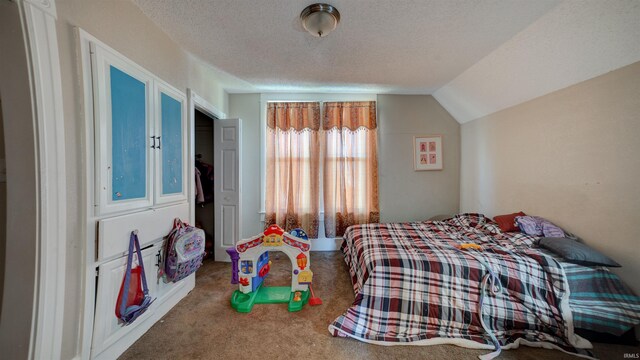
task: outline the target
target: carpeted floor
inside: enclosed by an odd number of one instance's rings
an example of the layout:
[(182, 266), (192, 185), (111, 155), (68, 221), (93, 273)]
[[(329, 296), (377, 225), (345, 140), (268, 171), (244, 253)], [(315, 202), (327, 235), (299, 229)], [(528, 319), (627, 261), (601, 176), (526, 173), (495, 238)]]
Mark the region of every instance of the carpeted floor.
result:
[[(348, 308), (353, 301), (354, 297), (347, 270), (340, 252), (313, 252), (311, 258), (314, 275), (314, 290), (323, 301), (323, 305), (312, 307), (308, 305), (301, 311), (296, 313), (288, 312), (285, 304), (275, 305), (256, 305), (250, 314), (239, 314), (230, 307), (230, 296), (237, 286), (230, 284), (231, 264), (207, 261), (197, 273), (196, 288), (122, 355), (121, 359), (250, 359), (257, 360), (280, 359), (448, 359), (477, 359), (478, 355), (490, 352), (466, 349), (450, 345), (424, 346), (377, 346), (350, 339), (332, 337), (327, 330), (328, 324)], [(271, 273), (265, 281), (265, 285), (278, 286), (290, 285), (291, 264), (285, 254), (276, 252), (271, 254), (273, 262)], [(504, 351), (499, 359), (578, 359), (558, 351), (525, 347), (519, 349)], [(640, 347), (636, 347), (602, 344), (594, 344), (594, 352), (600, 359), (620, 359), (637, 357), (640, 352)]]

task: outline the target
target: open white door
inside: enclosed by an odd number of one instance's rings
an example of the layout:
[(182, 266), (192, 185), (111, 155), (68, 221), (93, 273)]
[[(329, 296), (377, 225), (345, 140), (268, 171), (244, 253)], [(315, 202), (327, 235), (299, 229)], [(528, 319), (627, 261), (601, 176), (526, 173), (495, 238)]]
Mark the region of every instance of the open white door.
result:
[(214, 255), (215, 261), (231, 261), (225, 249), (234, 246), (240, 235), (240, 209), (241, 193), (240, 189), (241, 179), (240, 161), (241, 157), (241, 119), (236, 119), (214, 120), (214, 165), (214, 214), (215, 219), (214, 240)]

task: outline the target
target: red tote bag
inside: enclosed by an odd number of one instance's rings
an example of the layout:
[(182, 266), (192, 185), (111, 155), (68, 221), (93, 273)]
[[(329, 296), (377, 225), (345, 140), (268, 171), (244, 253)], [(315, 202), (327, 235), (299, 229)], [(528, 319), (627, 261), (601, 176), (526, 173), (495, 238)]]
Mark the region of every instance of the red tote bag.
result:
[(141, 273), (142, 269), (139, 265), (137, 267), (131, 270), (131, 275), (129, 287), (128, 289), (125, 289), (125, 283), (126, 277), (124, 277), (121, 285), (117, 301), (115, 311), (116, 315), (119, 319), (123, 317), (120, 310), (123, 296), (125, 291), (127, 291), (126, 305), (124, 306), (127, 308), (133, 305), (141, 304), (145, 296), (142, 289)]
[[(117, 300), (115, 314), (120, 321), (126, 325), (128, 325), (135, 321), (139, 316), (145, 312), (154, 301), (149, 295), (139, 241), (137, 235), (137, 231), (132, 231), (130, 238), (129, 252), (127, 258), (127, 266)], [(136, 268), (132, 268), (133, 262), (134, 246), (139, 265)]]

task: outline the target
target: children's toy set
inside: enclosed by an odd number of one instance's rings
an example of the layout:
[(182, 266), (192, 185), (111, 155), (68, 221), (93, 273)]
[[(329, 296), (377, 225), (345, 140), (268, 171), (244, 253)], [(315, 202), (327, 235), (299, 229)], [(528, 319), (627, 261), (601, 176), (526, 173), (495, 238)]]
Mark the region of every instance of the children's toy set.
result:
[[(259, 235), (237, 242), (235, 246), (227, 250), (232, 260), (232, 284), (239, 284), (239, 289), (234, 292), (231, 299), (231, 306), (239, 312), (247, 313), (251, 311), (254, 304), (265, 304), (288, 303), (288, 311), (300, 311), (308, 301), (312, 306), (322, 304), (320, 299), (310, 295), (310, 289), (313, 277), (313, 273), (310, 268), (310, 258), (309, 253), (311, 244), (306, 233), (301, 229), (296, 229), (288, 233), (276, 225), (272, 225)], [(281, 251), (289, 257), (292, 265), (291, 286), (269, 287), (263, 286), (263, 281), (270, 271), (271, 265), (269, 258), (269, 251)]]

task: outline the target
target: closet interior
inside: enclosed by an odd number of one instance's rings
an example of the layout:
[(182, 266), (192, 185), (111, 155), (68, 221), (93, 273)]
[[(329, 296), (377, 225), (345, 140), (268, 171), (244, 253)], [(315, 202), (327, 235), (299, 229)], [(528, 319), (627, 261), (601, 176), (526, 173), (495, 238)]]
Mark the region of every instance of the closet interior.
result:
[(213, 123), (216, 119), (196, 109), (195, 112), (195, 177), (196, 181), (195, 218), (195, 225), (205, 231), (206, 237), (206, 259), (213, 259), (213, 238), (215, 222), (214, 211), (214, 170), (213, 166), (214, 156), (214, 125)]

